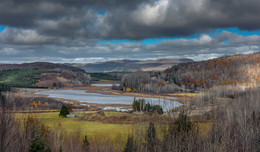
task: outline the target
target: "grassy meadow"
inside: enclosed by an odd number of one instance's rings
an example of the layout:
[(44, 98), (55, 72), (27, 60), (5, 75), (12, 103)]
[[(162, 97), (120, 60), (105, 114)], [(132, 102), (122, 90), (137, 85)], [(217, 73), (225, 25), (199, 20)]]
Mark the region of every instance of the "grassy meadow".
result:
[[(82, 136), (86, 135), (90, 136), (94, 136), (101, 135), (109, 137), (115, 137), (119, 135), (125, 136), (125, 137), (130, 133), (132, 126), (133, 125), (127, 124), (113, 124), (98, 122), (79, 120), (76, 119), (78, 118), (64, 118), (59, 116), (59, 112), (52, 112), (48, 113), (31, 113), (33, 114), (20, 113), (16, 114), (16, 118), (20, 120), (21, 120), (28, 117), (28, 116), (32, 116), (38, 119), (51, 128), (54, 128), (59, 126), (60, 124), (66, 133), (71, 133), (78, 130), (80, 131)], [(107, 112), (104, 114), (115, 115), (119, 115), (124, 114), (126, 113), (116, 112)]]

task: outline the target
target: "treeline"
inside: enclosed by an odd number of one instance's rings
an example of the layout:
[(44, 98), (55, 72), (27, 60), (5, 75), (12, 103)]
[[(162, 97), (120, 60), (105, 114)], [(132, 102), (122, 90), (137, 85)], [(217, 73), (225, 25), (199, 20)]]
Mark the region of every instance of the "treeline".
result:
[(99, 72), (95, 73), (87, 73), (91, 76), (91, 80), (94, 81), (107, 80), (120, 81), (122, 77), (127, 73), (124, 72)]
[(161, 92), (175, 92), (183, 89), (181, 88), (177, 85), (171, 82), (165, 80), (165, 76), (163, 73), (159, 72), (148, 72), (138, 71), (140, 72), (136, 72), (128, 74), (127, 74), (122, 77), (119, 89), (120, 89), (125, 92), (152, 92), (156, 93)]

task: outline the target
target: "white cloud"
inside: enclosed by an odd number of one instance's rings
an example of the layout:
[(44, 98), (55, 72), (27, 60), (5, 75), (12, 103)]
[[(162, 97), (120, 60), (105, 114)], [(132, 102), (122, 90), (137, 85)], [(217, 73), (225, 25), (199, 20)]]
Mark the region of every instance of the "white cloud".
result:
[(44, 36), (39, 34), (36, 30), (26, 29), (19, 29), (6, 27), (4, 31), (0, 34), (0, 42), (7, 43), (24, 44), (37, 44), (42, 43), (51, 42), (51, 37)]
[(157, 24), (163, 22), (166, 16), (167, 11), (169, 4), (169, 0), (159, 0), (152, 4), (144, 4), (140, 6), (139, 7), (138, 9), (131, 14), (131, 17), (138, 22), (142, 23), (146, 25), (152, 25)]
[(206, 44), (211, 42), (212, 40), (212, 39), (209, 35), (205, 34), (202, 34), (202, 35), (199, 40), (201, 44)]

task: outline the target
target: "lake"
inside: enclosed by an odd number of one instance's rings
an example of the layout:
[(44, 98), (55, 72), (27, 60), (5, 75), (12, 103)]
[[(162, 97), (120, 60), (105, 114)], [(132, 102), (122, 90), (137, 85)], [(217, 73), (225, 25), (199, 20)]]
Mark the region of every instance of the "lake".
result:
[(118, 104), (120, 104), (131, 105), (134, 100), (134, 98), (139, 99), (145, 99), (147, 103), (148, 102), (153, 105), (158, 104), (162, 106), (164, 111), (167, 111), (175, 107), (177, 107), (183, 105), (183, 104), (176, 101), (167, 100), (165, 99), (153, 98), (135, 97), (131, 96), (113, 95), (109, 95), (97, 93), (89, 93), (85, 90), (40, 90), (34, 94), (47, 95), (50, 97), (56, 98), (60, 98), (74, 100), (81, 102), (91, 103), (102, 104), (114, 104), (115, 106)]

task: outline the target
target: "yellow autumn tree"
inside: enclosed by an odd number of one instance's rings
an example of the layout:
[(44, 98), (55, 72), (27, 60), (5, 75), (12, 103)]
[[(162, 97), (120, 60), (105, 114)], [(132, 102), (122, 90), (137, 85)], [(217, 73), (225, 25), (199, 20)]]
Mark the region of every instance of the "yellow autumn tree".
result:
[(48, 106), (48, 102), (45, 102), (44, 105), (47, 106)]
[(126, 92), (131, 92), (132, 91), (131, 88), (127, 87), (129, 88), (126, 88)]

